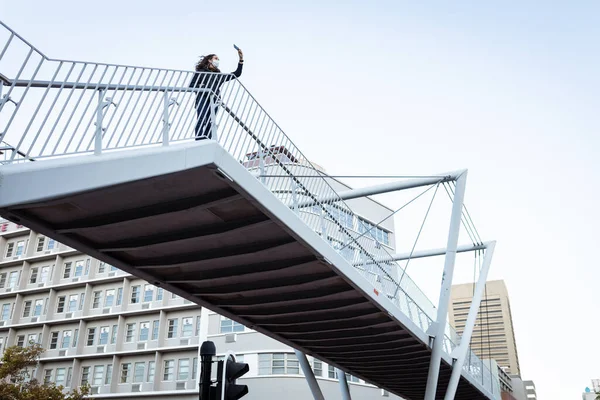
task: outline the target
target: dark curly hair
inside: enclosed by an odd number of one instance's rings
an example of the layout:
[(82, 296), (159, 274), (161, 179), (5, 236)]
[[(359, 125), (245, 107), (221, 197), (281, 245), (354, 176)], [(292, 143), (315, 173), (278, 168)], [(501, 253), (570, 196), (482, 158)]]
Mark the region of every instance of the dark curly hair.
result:
[(196, 63), (195, 70), (196, 71), (214, 70), (216, 72), (220, 72), (220, 70), (219, 69), (214, 67), (210, 62), (215, 55), (216, 57), (216, 54), (209, 54), (205, 56), (202, 56), (198, 62)]

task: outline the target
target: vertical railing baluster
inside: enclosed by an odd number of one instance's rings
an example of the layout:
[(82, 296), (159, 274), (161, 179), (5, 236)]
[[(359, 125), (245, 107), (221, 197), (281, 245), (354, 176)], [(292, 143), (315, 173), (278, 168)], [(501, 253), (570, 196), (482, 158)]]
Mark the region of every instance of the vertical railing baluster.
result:
[(96, 124), (95, 139), (95, 143), (94, 154), (99, 156), (102, 152), (102, 120), (103, 112), (102, 114), (103, 106), (103, 99), (105, 91), (106, 90), (100, 89), (98, 91), (98, 103), (96, 113)]
[(162, 146), (169, 146), (169, 100), (168, 98), (169, 94), (167, 90), (165, 90), (163, 96), (163, 123), (162, 142)]

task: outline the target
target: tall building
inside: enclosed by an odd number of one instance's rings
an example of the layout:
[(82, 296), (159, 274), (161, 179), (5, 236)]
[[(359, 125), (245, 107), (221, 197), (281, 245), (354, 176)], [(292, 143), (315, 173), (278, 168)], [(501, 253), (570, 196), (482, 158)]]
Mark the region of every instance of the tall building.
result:
[[(520, 369), (508, 292), (504, 281), (497, 280), (487, 282), (486, 288), (477, 317), (476, 324), (473, 333), (471, 344), (474, 353), (483, 359), (494, 359), (509, 375), (520, 375)], [(452, 306), (449, 312), (449, 318), (450, 322), (462, 336), (464, 330), (470, 305), (473, 296), (474, 284), (467, 284), (453, 285), (451, 289), (451, 300)]]
[[(57, 242), (25, 227), (0, 219), (0, 352), (12, 345), (23, 346), (30, 342), (40, 343), (46, 350), (38, 367), (31, 374), (38, 380), (74, 388), (84, 383), (90, 384), (95, 398), (110, 399), (171, 399), (194, 400), (198, 398), (199, 347), (204, 340), (214, 341), (219, 356), (231, 349), (244, 362), (249, 364), (251, 370), (239, 381), (249, 386), (250, 392), (244, 400), (272, 398), (274, 393), (284, 393), (288, 400), (312, 398), (294, 351), (287, 346), (120, 270)], [(375, 225), (392, 211), (369, 198), (352, 200), (353, 206), (362, 216), (344, 215), (344, 226), (362, 233), (366, 224), (375, 228), (368, 232), (372, 240), (394, 252), (393, 225), (391, 219), (376, 228)], [(340, 394), (334, 367), (313, 358), (309, 359), (325, 398), (337, 398)], [(356, 377), (347, 376), (353, 399), (399, 398)], [(348, 189), (345, 185), (332, 179), (331, 184), (337, 189)], [(330, 238), (332, 245), (336, 246), (335, 238)]]

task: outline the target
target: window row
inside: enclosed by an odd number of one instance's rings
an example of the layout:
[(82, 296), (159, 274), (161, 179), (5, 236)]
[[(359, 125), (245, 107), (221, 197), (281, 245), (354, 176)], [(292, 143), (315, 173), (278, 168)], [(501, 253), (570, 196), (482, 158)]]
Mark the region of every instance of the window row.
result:
[[(15, 240), (7, 243), (6, 247), (5, 258), (17, 257), (24, 254), (26, 250), (26, 240)], [(36, 252), (40, 252), (54, 249), (58, 247), (58, 243), (54, 239), (48, 238), (44, 236), (39, 236), (37, 242), (36, 248)]]
[[(66, 262), (63, 268), (62, 279), (74, 278), (89, 275), (90, 259), (84, 260), (78, 260), (74, 262)], [(29, 276), (29, 284), (37, 284), (50, 282), (52, 275), (52, 270), (50, 266), (43, 266), (41, 267), (32, 267)], [(16, 289), (19, 284), (22, 270), (16, 270), (9, 273), (6, 272), (0, 273), (0, 288), (7, 288)], [(104, 263), (100, 263), (98, 269), (98, 273), (103, 273), (107, 270), (112, 271), (119, 271), (116, 267)]]
[(322, 212), (325, 218), (332, 221), (335, 221), (343, 227), (357, 231), (361, 234), (365, 233), (367, 237), (371, 237), (377, 241), (386, 245), (390, 245), (389, 232), (384, 229), (365, 220), (359, 217), (354, 218), (354, 216), (350, 211), (335, 205), (326, 204), (324, 212), (320, 205), (314, 205), (310, 208), (313, 213), (321, 215)]
[(231, 333), (244, 332), (245, 328), (244, 325), (225, 317), (221, 317), (220, 324), (220, 333)]
[(15, 241), (7, 243), (5, 256), (6, 258), (17, 257), (23, 255), (25, 251), (25, 240), (17, 240), (19, 241)]
[[(298, 360), (295, 353), (261, 353), (258, 355), (259, 363), (258, 375), (296, 375), (301, 373)], [(319, 377), (323, 377), (323, 363), (316, 359), (312, 359), (312, 368), (315, 376)], [(335, 368), (329, 364), (327, 377), (333, 379), (337, 379)], [(359, 382), (358, 378), (349, 374), (345, 374), (348, 382)]]
[[(160, 325), (159, 320), (138, 322), (125, 324), (125, 332), (124, 339), (126, 343), (137, 342), (144, 342), (150, 340), (158, 340)], [(187, 317), (171, 319), (167, 319), (167, 338), (185, 338), (199, 335), (200, 323), (200, 316), (197, 316), (194, 327), (194, 317)], [(85, 346), (115, 344), (117, 340), (118, 330), (118, 324), (95, 327), (91, 327), (87, 329)], [(71, 342), (71, 330), (65, 330), (61, 332), (55, 331), (51, 333), (49, 348), (56, 349), (60, 341), (60, 348), (68, 348), (70, 342), (74, 348), (77, 344), (78, 329), (74, 329), (74, 340)], [(181, 321), (181, 326), (179, 330), (179, 321)]]

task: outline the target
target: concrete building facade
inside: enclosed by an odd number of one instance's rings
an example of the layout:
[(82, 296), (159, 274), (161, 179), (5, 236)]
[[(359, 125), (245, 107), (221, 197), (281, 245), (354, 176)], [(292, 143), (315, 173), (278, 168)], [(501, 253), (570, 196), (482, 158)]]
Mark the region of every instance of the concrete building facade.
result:
[[(508, 292), (504, 280), (488, 281), (477, 317), (471, 343), (473, 352), (483, 359), (494, 359), (509, 375), (520, 375), (520, 368)], [(449, 320), (461, 336), (464, 330), (474, 288), (472, 283), (453, 285), (451, 291), (451, 306), (449, 310)]]

